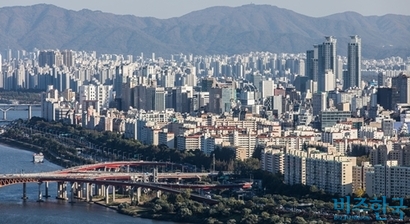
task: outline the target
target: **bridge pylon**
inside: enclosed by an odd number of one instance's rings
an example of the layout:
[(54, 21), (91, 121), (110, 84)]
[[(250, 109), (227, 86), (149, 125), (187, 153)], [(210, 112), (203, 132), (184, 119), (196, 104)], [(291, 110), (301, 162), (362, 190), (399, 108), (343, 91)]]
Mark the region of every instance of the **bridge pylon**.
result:
[(70, 202), (68, 203), (75, 203), (74, 198), (74, 194), (76, 190), (77, 186), (77, 182), (73, 182), (72, 184), (71, 182), (70, 197)]
[(49, 192), (49, 182), (47, 182), (49, 181), (45, 182), (45, 195), (43, 197), (47, 198), (50, 197)]
[(42, 182), (38, 182), (38, 197), (37, 202), (44, 202), (44, 200), (42, 198), (42, 193), (41, 188)]
[(138, 204), (141, 202), (141, 190), (142, 188), (141, 187), (137, 187), (137, 196), (136, 200)]
[(4, 112), (3, 113), (3, 120), (5, 120), (6, 122), (7, 118), (7, 112), (12, 109), (13, 109), (13, 107), (9, 107), (5, 109), (1, 108), (0, 107), (0, 111)]
[(57, 194), (56, 199), (65, 200), (69, 199), (67, 197), (67, 186), (66, 182), (58, 182), (57, 187)]
[(28, 199), (26, 189), (26, 183), (23, 183), (23, 195), (21, 199), (26, 200)]
[(109, 202), (109, 185), (104, 185), (105, 197), (105, 202), (108, 206)]

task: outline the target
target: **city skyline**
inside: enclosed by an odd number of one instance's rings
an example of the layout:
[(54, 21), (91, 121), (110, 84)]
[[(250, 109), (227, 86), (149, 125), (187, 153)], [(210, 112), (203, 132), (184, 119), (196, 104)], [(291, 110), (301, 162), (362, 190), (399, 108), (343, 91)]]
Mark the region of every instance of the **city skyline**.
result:
[[(4, 173), (12, 165), (0, 160), (0, 187), (22, 183), (18, 191), (0, 192), (0, 208), (15, 204), (22, 194), (23, 203), (13, 207), (13, 218), (5, 217), (6, 224), (31, 220), (26, 207), (44, 209), (39, 203), (57, 204), (65, 209), (83, 203), (103, 205), (123, 214), (138, 218), (195, 223), (326, 223), (332, 223), (336, 220), (381, 220), (410, 223), (410, 130), (410, 16), (404, 0), (381, 1), (257, 0), (252, 2), (227, 0), (222, 3), (214, 1), (175, 1), (155, 0), (146, 2), (125, 0), (109, 1), (79, 1), (33, 0), (15, 0), (13, 5), (31, 5), (4, 7), (11, 3), (0, 3), (0, 34), (2, 38), (0, 56), (0, 144), (32, 151), (32, 163), (55, 163), (55, 171), (32, 169), (0, 147), (0, 153), (19, 165), (12, 173)], [(77, 220), (63, 219), (66, 212), (46, 211), (33, 216), (65, 223)], [(56, 187), (56, 191), (49, 191), (49, 182)], [(113, 223), (125, 223), (122, 219)]]
[[(160, 0), (151, 1), (147, 2), (122, 0), (116, 1), (105, 1), (103, 2), (94, 0), (86, 1), (75, 0), (68, 2), (64, 2), (52, 0), (18, 0), (16, 1), (0, 3), (0, 7), (19, 6), (28, 6), (38, 4), (51, 4), (60, 7), (76, 11), (86, 9), (124, 15), (133, 15), (141, 17), (153, 17), (161, 19), (165, 19), (175, 17), (179, 17), (194, 11), (216, 6), (223, 6), (236, 7), (249, 4), (263, 5), (264, 4), (271, 5), (286, 9), (312, 17), (322, 17), (338, 13), (350, 11), (356, 12), (365, 16), (393, 14), (410, 15), (405, 1), (396, 0), (390, 1), (376, 1), (364, 0), (359, 2), (351, 0), (340, 2), (325, 2), (317, 0), (313, 0), (308, 2), (299, 0), (284, 1), (276, 0), (256, 0), (252, 1), (240, 0), (229, 0), (222, 3), (216, 0), (206, 1), (199, 1), (194, 3), (190, 1), (178, 1), (178, 3), (168, 1)], [(313, 7), (320, 4), (323, 7)]]
[[(37, 90), (45, 91), (37, 95), (37, 106), (41, 108), (42, 125), (48, 122), (59, 122), (80, 127), (84, 130), (118, 133), (111, 135), (134, 143), (123, 146), (110, 146), (112, 153), (125, 160), (127, 154), (135, 153), (135, 140), (150, 147), (157, 147), (158, 154), (146, 156), (154, 161), (165, 161), (157, 156), (163, 150), (174, 149), (183, 152), (200, 152), (203, 158), (212, 158), (220, 147), (227, 147), (233, 160), (259, 159), (260, 163), (255, 169), (281, 175), (280, 183), (288, 185), (305, 185), (329, 194), (350, 195), (385, 195), (389, 197), (406, 197), (410, 191), (406, 181), (400, 181), (403, 175), (410, 177), (409, 163), (410, 139), (408, 129), (410, 118), (410, 76), (406, 75), (410, 70), (410, 58), (391, 57), (381, 60), (361, 59), (361, 37), (350, 36), (351, 43), (340, 45), (335, 37), (327, 36), (313, 45), (313, 50), (298, 54), (262, 52), (252, 52), (233, 55), (210, 55), (174, 54), (168, 60), (153, 53), (149, 55), (97, 54), (96, 50), (90, 52), (66, 50), (5, 50), (0, 83), (1, 91)], [(36, 125), (22, 138), (20, 132), (6, 132), (18, 139), (30, 139), (40, 135), (32, 133), (43, 130)], [(6, 106), (0, 109), (3, 113), (2, 119), (7, 121), (7, 113), (17, 106), (16, 97), (8, 97)], [(348, 56), (337, 56), (338, 49), (348, 48)], [(64, 135), (48, 128), (62, 140), (63, 136), (69, 136), (64, 129)], [(31, 104), (20, 104), (29, 105), (27, 118), (32, 118)], [(91, 149), (103, 151), (104, 147), (91, 145)], [(105, 193), (105, 204), (109, 203), (108, 193)], [(194, 160), (195, 167), (203, 166)], [(155, 174), (153, 179), (146, 181), (156, 183)], [(255, 159), (257, 149), (262, 149)], [(67, 198), (64, 193), (57, 198)], [(383, 188), (386, 184), (390, 186), (387, 190)]]

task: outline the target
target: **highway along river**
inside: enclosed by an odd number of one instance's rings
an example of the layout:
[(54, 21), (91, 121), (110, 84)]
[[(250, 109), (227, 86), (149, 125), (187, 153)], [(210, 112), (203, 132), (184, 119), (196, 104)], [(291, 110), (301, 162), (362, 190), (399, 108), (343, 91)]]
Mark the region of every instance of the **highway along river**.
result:
[[(164, 222), (145, 219), (135, 218), (119, 214), (115, 211), (98, 205), (79, 202), (71, 204), (67, 201), (55, 200), (56, 192), (56, 183), (50, 183), (49, 194), (52, 196), (41, 203), (36, 202), (38, 190), (38, 185), (35, 183), (27, 183), (27, 192), (28, 200), (25, 202), (21, 199), (23, 186), (22, 184), (13, 185), (5, 187), (0, 187), (0, 223), (17, 223), (21, 224), (30, 223), (76, 223), (87, 224), (115, 223), (162, 224), (170, 224), (170, 222)], [(0, 141), (0, 175), (11, 173), (30, 173), (48, 171), (60, 170), (62, 168), (47, 161), (41, 164), (34, 164), (32, 161), (32, 152), (22, 150), (2, 145)]]

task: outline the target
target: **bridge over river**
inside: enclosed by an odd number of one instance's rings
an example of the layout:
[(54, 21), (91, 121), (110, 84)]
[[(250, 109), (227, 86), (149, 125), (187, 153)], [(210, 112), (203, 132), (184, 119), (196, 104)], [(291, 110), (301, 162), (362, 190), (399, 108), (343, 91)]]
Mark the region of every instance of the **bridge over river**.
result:
[[(48, 182), (57, 182), (57, 199), (68, 200), (67, 184), (70, 189), (70, 199), (73, 203), (75, 197), (88, 201), (92, 200), (92, 196), (100, 196), (105, 197), (106, 205), (110, 202), (109, 200), (115, 201), (116, 188), (120, 187), (127, 190), (132, 201), (140, 201), (141, 194), (149, 189), (157, 192), (157, 198), (164, 192), (177, 194), (181, 193), (181, 189), (216, 189), (239, 188), (250, 188), (252, 183), (228, 184), (180, 184), (179, 181), (184, 179), (199, 179), (206, 176), (215, 176), (217, 173), (183, 173), (179, 172), (173, 173), (158, 173), (158, 169), (154, 167), (153, 172), (145, 173), (132, 172), (134, 166), (155, 165), (163, 165), (159, 162), (133, 161), (119, 161), (115, 162), (108, 162), (69, 168), (52, 172), (36, 173), (5, 174), (0, 177), (0, 188), (6, 186), (14, 184), (23, 184), (22, 200), (26, 200), (26, 183), (38, 183), (38, 201), (41, 202), (43, 197), (42, 184), (45, 185), (45, 193), (44, 197), (49, 197)], [(216, 204), (218, 201), (202, 195), (196, 194), (191, 194), (191, 199), (210, 204)], [(178, 181), (177, 183), (169, 183), (164, 181), (166, 180), (174, 180)]]
[(41, 105), (39, 104), (0, 104), (0, 110), (2, 113), (3, 117), (2, 121), (7, 121), (7, 114), (9, 111), (18, 110), (26, 110), (27, 112), (27, 119), (31, 119), (32, 115), (32, 109), (34, 108), (39, 110), (41, 109)]

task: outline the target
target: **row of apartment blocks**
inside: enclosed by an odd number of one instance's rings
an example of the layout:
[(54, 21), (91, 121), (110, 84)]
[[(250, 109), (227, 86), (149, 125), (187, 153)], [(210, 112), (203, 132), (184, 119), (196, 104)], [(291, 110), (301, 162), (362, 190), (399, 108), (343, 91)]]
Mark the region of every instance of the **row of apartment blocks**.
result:
[(266, 119), (250, 115), (240, 118), (226, 113), (222, 115), (206, 114), (196, 117), (174, 111), (173, 109), (167, 109), (164, 111), (150, 111), (131, 109), (126, 113), (113, 109), (104, 110), (99, 113), (90, 105), (86, 111), (82, 113), (81, 124), (84, 127), (101, 131), (111, 131), (124, 134), (125, 137), (137, 140), (144, 144), (153, 145), (166, 145), (171, 148), (176, 148), (182, 150), (201, 149), (204, 153), (209, 154), (217, 147), (228, 147), (235, 148), (237, 159), (245, 159), (251, 157), (255, 148), (259, 145), (280, 145), (300, 149), (305, 141), (314, 141), (316, 132), (312, 129), (305, 131), (304, 134), (309, 133), (309, 136), (294, 136), (282, 137), (282, 130), (279, 122), (266, 120)]
[[(251, 156), (255, 147), (260, 145), (265, 147), (265, 151), (262, 155), (262, 168), (271, 172), (284, 174), (286, 184), (299, 184), (314, 185), (330, 193), (344, 195), (354, 192), (359, 189), (365, 190), (368, 195), (385, 195), (389, 197), (403, 197), (410, 194), (410, 190), (407, 180), (410, 175), (410, 148), (405, 141), (399, 141), (395, 138), (389, 139), (385, 138), (377, 139), (358, 138), (357, 129), (339, 124), (333, 127), (334, 133), (350, 133), (341, 139), (334, 139), (329, 142), (323, 142), (325, 132), (321, 133), (307, 127), (299, 127), (294, 130), (282, 130), (278, 123), (269, 121), (255, 117), (248, 117), (244, 120), (229, 116), (204, 115), (200, 117), (192, 117), (169, 110), (163, 112), (153, 111), (130, 110), (127, 115), (114, 109), (104, 110), (100, 115), (90, 106), (82, 119), (77, 119), (75, 111), (70, 110), (60, 102), (52, 105), (60, 106), (53, 111), (56, 117), (74, 117), (70, 122), (81, 121), (83, 126), (88, 128), (123, 133), (126, 137), (136, 139), (146, 144), (158, 145), (163, 144), (180, 149), (200, 149), (206, 153), (210, 153), (218, 146), (225, 146), (235, 148), (237, 159), (244, 159)], [(350, 151), (356, 147), (361, 147), (370, 154), (369, 162), (356, 167), (355, 157), (347, 157), (343, 155), (348, 151)], [(304, 151), (305, 146), (319, 148), (323, 153), (316, 150)], [(43, 106), (43, 110), (48, 108)]]
[(356, 163), (356, 157), (349, 157), (336, 154), (336, 155), (326, 153), (313, 148), (309, 148), (305, 151), (296, 149), (274, 148), (265, 148), (261, 155), (261, 163), (262, 169), (270, 172), (283, 174), (285, 183), (290, 185), (299, 184), (311, 186), (315, 186), (329, 193), (335, 194), (346, 195), (352, 193), (352, 170)]
[[(370, 196), (377, 195), (383, 195), (389, 197), (404, 197), (410, 194), (410, 187), (408, 179), (410, 178), (410, 146), (408, 141), (386, 140), (373, 140), (371, 141), (359, 140), (351, 143), (349, 147), (362, 147), (370, 154), (369, 162), (356, 163), (357, 158), (345, 156), (341, 153), (336, 151), (334, 146), (328, 143), (319, 143), (309, 142), (304, 145), (316, 147), (305, 150), (297, 150), (274, 146), (265, 148), (261, 155), (261, 169), (271, 172), (283, 174), (285, 183), (290, 185), (297, 184), (301, 184), (310, 186), (314, 185), (328, 193), (343, 195), (349, 194), (363, 190)], [(319, 147), (322, 151), (315, 149)]]
[(353, 167), (353, 189), (364, 189), (368, 195), (383, 195), (389, 198), (400, 197), (407, 197), (410, 193), (410, 166), (401, 166), (397, 160), (389, 160), (384, 164), (380, 164), (372, 166), (369, 162), (363, 162), (361, 166), (357, 166)]

